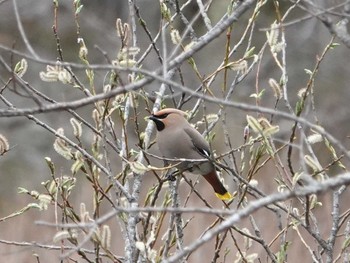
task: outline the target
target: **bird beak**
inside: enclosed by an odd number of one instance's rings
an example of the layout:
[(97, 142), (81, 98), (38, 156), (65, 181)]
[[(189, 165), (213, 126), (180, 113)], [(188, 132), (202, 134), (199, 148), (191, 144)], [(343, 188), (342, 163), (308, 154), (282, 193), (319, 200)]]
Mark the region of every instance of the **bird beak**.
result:
[(154, 121), (158, 120), (156, 116), (152, 115), (151, 115), (147, 118), (150, 120)]

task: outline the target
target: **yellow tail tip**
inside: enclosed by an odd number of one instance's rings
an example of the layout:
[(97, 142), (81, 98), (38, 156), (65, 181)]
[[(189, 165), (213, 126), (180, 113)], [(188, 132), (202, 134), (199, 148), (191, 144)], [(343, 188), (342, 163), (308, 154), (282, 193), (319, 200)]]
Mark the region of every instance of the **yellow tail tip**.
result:
[(226, 201), (228, 201), (234, 198), (233, 197), (229, 192), (226, 192), (226, 193), (222, 195), (218, 193), (215, 193), (216, 196), (220, 199)]

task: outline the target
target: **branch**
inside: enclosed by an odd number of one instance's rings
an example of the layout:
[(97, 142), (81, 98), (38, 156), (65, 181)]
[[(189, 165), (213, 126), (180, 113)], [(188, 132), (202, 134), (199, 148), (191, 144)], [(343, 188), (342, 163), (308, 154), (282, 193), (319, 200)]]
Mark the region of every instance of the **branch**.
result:
[(347, 174), (340, 175), (335, 178), (328, 179), (321, 183), (317, 183), (297, 189), (280, 193), (275, 193), (260, 199), (251, 202), (244, 208), (238, 211), (233, 215), (229, 217), (219, 225), (213, 228), (201, 237), (178, 253), (174, 255), (163, 261), (163, 263), (168, 263), (177, 262), (188, 254), (192, 252), (210, 240), (218, 234), (224, 231), (244, 218), (263, 207), (277, 202), (284, 201), (290, 198), (295, 197), (304, 196), (324, 192), (328, 190), (342, 185), (346, 185), (350, 184), (350, 173), (345, 173)]

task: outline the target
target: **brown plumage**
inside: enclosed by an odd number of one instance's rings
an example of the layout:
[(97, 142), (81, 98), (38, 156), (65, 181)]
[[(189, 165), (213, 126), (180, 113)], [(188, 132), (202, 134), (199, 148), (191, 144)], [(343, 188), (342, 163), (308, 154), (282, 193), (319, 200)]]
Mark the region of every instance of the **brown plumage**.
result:
[[(188, 159), (207, 159), (210, 155), (210, 148), (208, 143), (198, 131), (189, 124), (185, 117), (186, 113), (180, 110), (170, 108), (166, 108), (151, 115), (149, 118), (156, 123), (157, 131), (157, 143), (161, 153), (164, 158), (175, 159), (179, 158)], [(180, 171), (184, 171), (187, 170), (193, 173), (200, 174), (211, 184), (217, 196), (223, 200), (228, 200), (233, 199), (231, 195), (222, 184), (218, 177), (214, 166), (210, 161), (196, 162), (184, 161), (177, 166)]]

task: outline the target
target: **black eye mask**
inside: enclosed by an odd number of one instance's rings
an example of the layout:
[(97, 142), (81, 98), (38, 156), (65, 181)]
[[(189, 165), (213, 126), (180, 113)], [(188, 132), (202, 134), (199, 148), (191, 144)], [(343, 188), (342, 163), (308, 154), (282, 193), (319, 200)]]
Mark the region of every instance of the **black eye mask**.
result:
[(154, 117), (158, 119), (162, 119), (166, 118), (169, 114), (170, 113), (164, 113), (164, 114), (156, 116), (157, 115), (151, 115)]
[(160, 120), (166, 118), (169, 114), (170, 113), (166, 113), (158, 116), (152, 114), (149, 118), (150, 119), (153, 121), (154, 121), (155, 125), (156, 125), (157, 131), (162, 131), (165, 127), (164, 123)]

